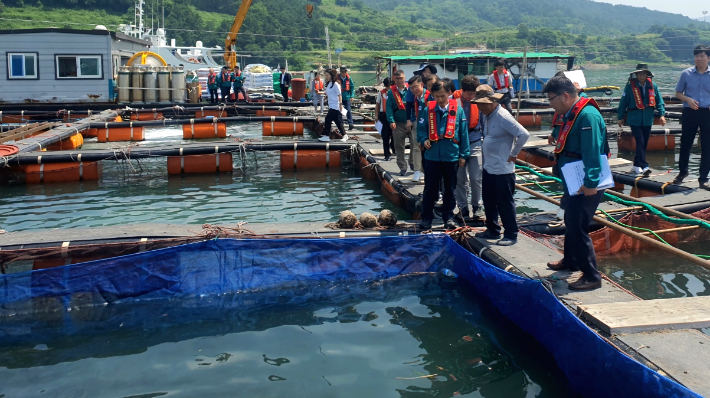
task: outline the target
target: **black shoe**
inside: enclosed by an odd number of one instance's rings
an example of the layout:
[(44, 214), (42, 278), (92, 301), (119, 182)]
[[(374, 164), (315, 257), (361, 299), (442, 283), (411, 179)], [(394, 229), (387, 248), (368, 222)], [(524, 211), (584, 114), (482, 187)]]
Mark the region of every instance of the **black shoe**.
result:
[(500, 234), (496, 234), (488, 230), (485, 231), (476, 233), (474, 237), (485, 239), (500, 239)]
[(385, 156), (384, 159), (384, 161), (390, 161), (391, 157), (389, 156)]
[(674, 184), (678, 184), (682, 183), (685, 178), (690, 174), (688, 173), (679, 173), (675, 178), (672, 183)]
[(405, 176), (407, 172), (407, 170), (402, 170), (399, 172), (399, 176)]
[(348, 130), (350, 131), (354, 129), (354, 125), (353, 124), (349, 124), (349, 126)]
[(571, 290), (590, 290), (600, 288), (602, 284), (600, 280), (588, 280), (583, 276), (576, 281), (569, 284), (568, 287)]
[(444, 226), (446, 230), (454, 230), (458, 228), (459, 228), (459, 226), (455, 221), (451, 220), (447, 220), (446, 222), (445, 220)]
[(699, 188), (701, 189), (710, 190), (710, 185), (708, 185), (708, 181), (699, 181)]
[(423, 221), (419, 224), (419, 228), (420, 228), (423, 230), (430, 230), (432, 227), (432, 221), (430, 220), (421, 220)]

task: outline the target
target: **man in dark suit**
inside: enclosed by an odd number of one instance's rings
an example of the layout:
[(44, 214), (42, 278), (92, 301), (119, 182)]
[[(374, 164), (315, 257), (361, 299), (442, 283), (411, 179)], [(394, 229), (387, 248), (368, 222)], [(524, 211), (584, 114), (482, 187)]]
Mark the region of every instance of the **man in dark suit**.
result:
[(292, 75), (286, 71), (285, 65), (280, 67), (281, 72), (280, 81), (280, 87), (281, 93), (284, 99), (284, 102), (289, 102), (289, 98), (288, 91), (291, 85)]

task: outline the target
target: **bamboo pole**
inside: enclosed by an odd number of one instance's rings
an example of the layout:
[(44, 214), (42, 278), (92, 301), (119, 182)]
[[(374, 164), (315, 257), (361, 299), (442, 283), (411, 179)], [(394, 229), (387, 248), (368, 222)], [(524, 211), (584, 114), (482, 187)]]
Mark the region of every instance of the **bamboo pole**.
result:
[(519, 81), (520, 82), (518, 92), (518, 100), (516, 108), (516, 121), (520, 120), (519, 119), (521, 104), (522, 97), (523, 77), (526, 73), (527, 65), (527, 51), (529, 47), (525, 46), (523, 58), (523, 63)]
[[(657, 234), (661, 234), (680, 231), (689, 230), (700, 228), (700, 226), (694, 225), (692, 226), (688, 226), (675, 228), (653, 231), (653, 233)], [(652, 233), (650, 232), (641, 232), (642, 235), (652, 235)]]
[[(710, 261), (705, 260), (692, 254), (662, 243), (645, 235), (632, 231), (617, 224), (611, 221), (596, 216), (592, 219), (600, 224), (620, 232), (631, 237), (653, 246), (661, 250), (668, 252), (686, 260), (701, 266), (707, 269), (710, 269)], [(560, 202), (531, 189), (516, 184), (516, 188), (522, 191), (559, 206)]]

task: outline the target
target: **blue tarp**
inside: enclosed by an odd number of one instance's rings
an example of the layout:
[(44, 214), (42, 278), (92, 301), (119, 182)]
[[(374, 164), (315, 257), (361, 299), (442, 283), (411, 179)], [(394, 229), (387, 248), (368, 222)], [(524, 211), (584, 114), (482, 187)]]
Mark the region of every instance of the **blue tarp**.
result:
[(587, 397), (699, 397), (691, 391), (624, 355), (588, 328), (538, 282), (515, 276), (497, 268), (474, 256), (445, 235), (420, 235), (406, 237), (306, 240), (213, 240), (106, 260), (0, 276), (0, 316), (55, 311), (121, 302), (145, 302), (168, 299), (190, 299), (237, 293), (273, 291), (275, 295), (302, 290), (305, 300), (309, 300), (309, 291), (327, 289), (330, 284), (341, 281), (368, 281), (419, 272), (428, 272), (448, 268), (467, 280), (508, 318), (534, 337), (550, 351), (576, 391)]

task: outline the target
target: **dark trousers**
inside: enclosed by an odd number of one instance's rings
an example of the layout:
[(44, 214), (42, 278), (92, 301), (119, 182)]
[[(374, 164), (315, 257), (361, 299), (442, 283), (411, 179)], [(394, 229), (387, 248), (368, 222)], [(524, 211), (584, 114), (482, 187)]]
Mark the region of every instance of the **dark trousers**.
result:
[(458, 161), (454, 162), (443, 162), (427, 160), (425, 168), (425, 183), (423, 197), (423, 204), (422, 221), (431, 221), (434, 217), (434, 208), (439, 196), (440, 181), (443, 179), (444, 183), (444, 189), (442, 213), (442, 217), (445, 222), (454, 218), (453, 211), (456, 205), (455, 201), (454, 192), (456, 188), (457, 181)]
[(227, 102), (229, 101), (230, 91), (231, 93), (231, 87), (220, 87), (221, 93), (221, 100), (226, 103)]
[(353, 119), (351, 109), (351, 101), (349, 100), (344, 100), (343, 98), (342, 102), (343, 106), (347, 111), (347, 119), (348, 125), (352, 125), (353, 123)]
[(634, 159), (633, 165), (641, 168), (645, 168), (649, 166), (646, 160), (646, 151), (648, 143), (650, 137), (651, 125), (647, 126), (630, 126), (633, 134), (636, 141), (636, 151)]
[(218, 89), (216, 88), (210, 88), (209, 90), (211, 101), (213, 104), (218, 102)]
[(280, 86), (281, 93), (284, 99), (282, 100), (285, 102), (289, 102), (289, 97), (288, 92), (289, 88), (290, 87), (283, 85)]
[(389, 157), (395, 153), (394, 145), (394, 141), (392, 137), (392, 130), (384, 112), (380, 112), (378, 120), (382, 123), (381, 135), (383, 143), (383, 151), (385, 157)]
[(690, 154), (694, 140), (698, 130), (700, 130), (701, 150), (701, 158), (699, 176), (699, 181), (703, 182), (708, 181), (708, 174), (710, 171), (710, 109), (705, 108), (694, 110), (684, 107), (682, 115), (682, 127), (681, 146), (679, 158), (679, 165), (680, 173), (687, 174)]
[(601, 280), (601, 276), (597, 269), (597, 265), (593, 242), (589, 235), (589, 226), (601, 200), (605, 190), (601, 190), (592, 196), (586, 196), (582, 194), (570, 196), (566, 191), (561, 201), (561, 207), (565, 210), (564, 219), (566, 229), (564, 245), (564, 255), (563, 262), (568, 265), (572, 269), (582, 271), (586, 280), (595, 281)]
[(516, 215), (516, 207), (513, 196), (515, 191), (515, 173), (498, 175), (494, 174), (490, 174), (484, 169), (482, 173), (482, 198), (485, 211), (487, 230), (496, 234), (500, 234), (501, 228), (497, 221), (500, 216), (504, 230), (504, 237), (512, 239), (517, 239), (518, 229)]
[(340, 133), (343, 137), (346, 133), (343, 124), (342, 113), (337, 109), (329, 109), (325, 119), (323, 136), (330, 136), (331, 126), (334, 121)]
[(241, 87), (234, 87), (235, 97), (235, 101), (239, 100), (238, 99), (239, 93), (243, 93), (242, 94), (246, 102), (249, 102), (249, 98), (246, 91), (244, 87), (243, 86)]

